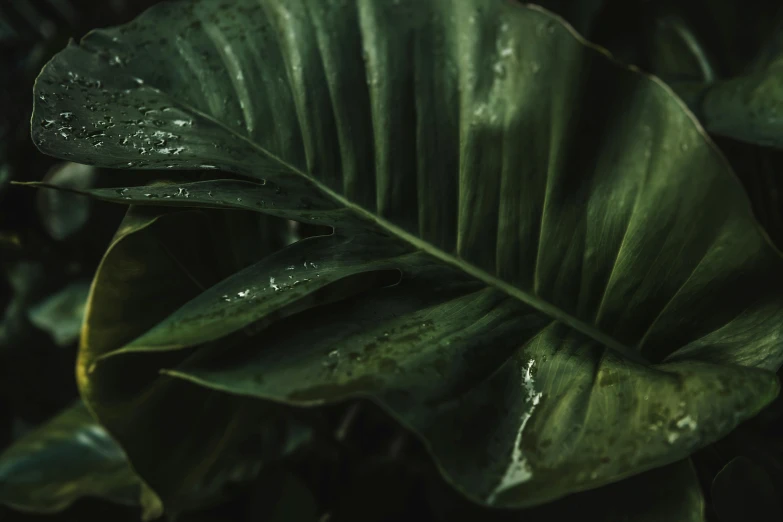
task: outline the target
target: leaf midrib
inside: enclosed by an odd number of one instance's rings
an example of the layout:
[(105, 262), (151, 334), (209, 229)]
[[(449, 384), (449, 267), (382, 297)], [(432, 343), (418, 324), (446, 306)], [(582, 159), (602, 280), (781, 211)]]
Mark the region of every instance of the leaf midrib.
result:
[(387, 232), (404, 241), (411, 246), (432, 256), (450, 266), (454, 267), (487, 284), (500, 290), (550, 317), (567, 325), (595, 340), (626, 358), (643, 364), (647, 363), (638, 353), (604, 333), (592, 325), (572, 316), (558, 307), (534, 295), (524, 291), (469, 263), (436, 247), (396, 225), (354, 203), (315, 178), (309, 175), (212, 116), (174, 98), (156, 87), (146, 84), (145, 88), (152, 88), (168, 97), (170, 101), (217, 126), (291, 172), (303, 178), (340, 205), (352, 211), (360, 217), (368, 220)]
[[(627, 359), (639, 363), (648, 364), (640, 354), (601, 331), (593, 325), (583, 321), (535, 295), (522, 290), (471, 264), (464, 260), (437, 248), (408, 231), (352, 202), (320, 181), (294, 166), (244, 135), (239, 133), (211, 115), (176, 99), (167, 92), (158, 88), (152, 84), (145, 83), (140, 89), (151, 89), (167, 97), (169, 102), (194, 115), (208, 121), (284, 168), (304, 179), (341, 206), (352, 211), (359, 217), (370, 221), (383, 230), (404, 241), (409, 245), (487, 284), (532, 307), (542, 313), (576, 330), (607, 347)], [(39, 80), (45, 71), (46, 66), (36, 80), (35, 89)], [(93, 32), (89, 32), (82, 40), (83, 43)], [(89, 52), (93, 51), (88, 47), (81, 47)]]

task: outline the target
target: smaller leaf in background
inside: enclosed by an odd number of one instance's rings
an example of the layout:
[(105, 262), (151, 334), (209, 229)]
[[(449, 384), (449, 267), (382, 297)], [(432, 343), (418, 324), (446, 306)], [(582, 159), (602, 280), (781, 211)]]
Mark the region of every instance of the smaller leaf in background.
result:
[(650, 29), (648, 39), (649, 69), (667, 82), (689, 82), (712, 83), (716, 77), (713, 61), (708, 51), (703, 45), (692, 27), (685, 18), (676, 13), (662, 13)]
[[(37, 195), (37, 203), (39, 215), (42, 224), (52, 238), (61, 241), (72, 235), (82, 228), (89, 218), (89, 199), (83, 196), (63, 191), (50, 190), (46, 191), (39, 191)], [(43, 180), (47, 183), (56, 186), (79, 190), (89, 189), (94, 183), (98, 170), (90, 166), (74, 163), (63, 163), (50, 171)]]
[(24, 331), (28, 320), (24, 310), (36, 299), (40, 297), (40, 288), (44, 275), (43, 266), (37, 263), (19, 263), (8, 268), (6, 272), (6, 277), (13, 296), (8, 305), (0, 322), (0, 352), (6, 350)]
[(78, 339), (90, 286), (88, 281), (78, 281), (69, 284), (60, 291), (52, 295), (27, 310), (29, 320), (38, 328), (47, 332), (59, 346), (66, 346), (74, 342)]
[(90, 496), (103, 498), (114, 502), (131, 505), (139, 503), (140, 482), (129, 466), (121, 448), (93, 418), (82, 403), (78, 403), (44, 425), (29, 433), (6, 450), (0, 457), (0, 503), (22, 510), (37, 512), (54, 512), (64, 509), (81, 497)]
[(743, 522), (747, 521), (762, 522), (775, 522), (783, 520), (783, 513), (781, 509), (780, 498), (771, 478), (765, 470), (747, 457), (739, 456), (730, 461), (718, 474), (713, 481), (711, 492), (713, 504), (718, 518), (721, 522)]
[(778, 22), (778, 28), (773, 33), (766, 45), (761, 49), (754, 62), (742, 75), (708, 84), (702, 84), (700, 88), (689, 86), (690, 91), (679, 92), (709, 132), (753, 144), (783, 148), (783, 47), (780, 34), (783, 29), (783, 17)]

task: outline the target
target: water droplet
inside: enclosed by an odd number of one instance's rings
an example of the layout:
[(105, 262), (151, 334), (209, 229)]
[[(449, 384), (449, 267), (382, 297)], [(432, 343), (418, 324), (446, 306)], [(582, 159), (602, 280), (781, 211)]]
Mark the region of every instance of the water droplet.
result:
[(69, 122), (73, 119), (73, 113), (71, 112), (66, 111), (60, 113), (60, 116), (64, 121)]
[(244, 291), (241, 291), (237, 293), (237, 295), (239, 298), (243, 298), (247, 297), (249, 293), (249, 289), (245, 289)]
[(45, 119), (41, 121), (41, 126), (44, 128), (49, 128), (53, 126), (56, 123), (55, 120)]
[(186, 198), (189, 198), (189, 191), (185, 188), (183, 188), (179, 187), (176, 196), (182, 196)]

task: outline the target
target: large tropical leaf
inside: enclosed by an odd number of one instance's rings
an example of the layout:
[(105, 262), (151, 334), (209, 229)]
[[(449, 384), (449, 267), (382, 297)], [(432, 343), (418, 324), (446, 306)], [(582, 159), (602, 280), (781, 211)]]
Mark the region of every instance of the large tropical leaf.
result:
[(120, 447), (93, 418), (82, 403), (78, 403), (39, 428), (26, 435), (0, 455), (0, 503), (25, 511), (52, 512), (64, 509), (81, 497), (94, 496), (126, 504), (137, 504), (140, 499), (141, 483), (129, 466), (125, 455)]
[[(91, 401), (124, 395), (141, 419), (158, 389), (137, 384), (149, 378), (173, 387), (175, 381), (127, 370), (129, 364), (171, 365), (171, 374), (226, 392), (303, 405), (367, 394), (424, 438), (447, 478), (474, 499), (505, 506), (528, 506), (608, 483), (679, 459), (726, 433), (777, 395), (776, 370), (783, 360), (780, 340), (783, 311), (781, 260), (752, 217), (748, 201), (723, 158), (681, 102), (661, 82), (615, 64), (546, 11), (499, 0), (263, 0), (227, 4), (211, 1), (172, 3), (154, 8), (126, 27), (96, 32), (61, 52), (43, 71), (37, 82), (32, 135), (43, 152), (109, 167), (225, 170), (260, 181), (303, 202), (287, 216), (334, 225), (340, 234), (291, 247), (197, 296), (198, 288), (159, 300), (133, 328), (102, 340), (101, 329), (121, 327), (119, 306), (113, 281), (131, 272), (105, 269), (94, 284), (80, 366), (80, 385)], [(255, 291), (276, 294), (279, 273), (321, 254), (324, 243), (353, 239), (333, 270), (395, 268), (404, 274), (399, 285), (309, 311), (298, 302), (307, 292), (253, 301), (254, 311), (226, 330), (215, 317), (234, 318), (248, 272)], [(128, 442), (128, 452), (138, 471), (168, 500), (180, 493), (139, 442)], [(234, 332), (257, 322), (269, 327), (261, 337), (242, 342)], [(124, 242), (122, 257), (148, 256), (140, 242)], [(190, 357), (157, 351), (203, 345)], [(118, 190), (116, 200), (134, 204), (138, 192)], [(121, 285), (148, 284), (139, 271)], [(102, 419), (130, 409), (97, 412)], [(290, 284), (308, 279), (301, 268)], [(171, 404), (148, 415), (158, 419)]]

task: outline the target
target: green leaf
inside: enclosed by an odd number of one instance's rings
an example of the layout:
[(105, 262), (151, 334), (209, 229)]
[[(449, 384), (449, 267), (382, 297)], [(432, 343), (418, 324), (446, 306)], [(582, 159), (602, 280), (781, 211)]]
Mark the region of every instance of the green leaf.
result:
[(345, 211), (339, 209), (336, 204), (323, 197), (317, 200), (296, 197), (278, 185), (230, 179), (214, 179), (206, 181), (174, 184), (154, 187), (150, 186), (86, 189), (77, 189), (36, 182), (16, 184), (28, 186), (55, 189), (87, 195), (100, 200), (131, 205), (147, 205), (163, 207), (187, 207), (233, 209), (255, 211), (263, 210), (264, 213), (284, 218), (304, 218), (313, 223), (335, 223)]
[(368, 235), (348, 238), (336, 236), (317, 237), (301, 241), (221, 281), (189, 301), (152, 328), (111, 355), (130, 352), (170, 350), (199, 345), (218, 340), (251, 325), (258, 331), (270, 323), (337, 298), (341, 293), (323, 292), (331, 284), (359, 274), (391, 269), (403, 263), (414, 263), (423, 256), (407, 254), (398, 246)]
[(218, 390), (245, 396), (311, 406), (359, 395), (374, 398), (404, 424), (423, 437), (447, 477), (472, 497), (502, 505), (538, 503), (560, 497), (565, 492), (593, 488), (684, 457), (699, 447), (722, 436), (777, 395), (777, 383), (773, 376), (759, 370), (687, 360), (648, 366), (622, 360), (591, 339), (530, 311), (495, 289), (478, 289), (433, 265), (407, 270), (401, 284), (323, 309), (315, 309), (265, 330), (261, 339), (249, 339), (241, 350), (217, 348), (166, 373)]
[[(192, 386), (159, 374), (160, 368), (175, 362), (173, 357), (150, 357), (94, 366), (95, 360), (105, 352), (121, 346), (225, 275), (218, 259), (225, 251), (214, 251), (214, 244), (205, 233), (216, 217), (194, 211), (163, 213), (159, 209), (132, 207), (100, 265), (89, 298), (77, 370), (80, 391), (91, 409), (127, 452), (134, 467), (156, 494), (164, 499), (166, 510), (171, 513), (208, 504), (220, 499), (227, 484), (253, 478), (266, 461), (293, 450), (308, 437), (307, 430), (286, 420), (273, 408), (248, 400)], [(266, 234), (277, 233), (276, 228), (286, 223), (275, 221), (267, 227)], [(230, 272), (243, 267), (234, 265)], [(217, 235), (227, 235), (224, 228)]]
[(32, 307), (27, 312), (30, 322), (40, 329), (46, 331), (59, 346), (66, 346), (75, 342), (78, 338), (84, 315), (84, 308), (89, 290), (89, 283), (82, 281), (76, 281)]
[[(62, 191), (40, 191), (37, 195), (37, 205), (41, 223), (52, 238), (61, 241), (71, 236), (80, 230), (88, 220), (90, 209), (88, 199)], [(96, 169), (90, 166), (71, 163), (64, 163), (51, 170), (44, 179), (55, 186), (72, 188), (76, 190), (89, 188), (94, 182), (97, 175)]]
[(683, 460), (592, 491), (574, 494), (558, 502), (522, 511), (500, 511), (481, 508), (453, 495), (443, 494), (434, 497), (441, 521), (470, 522), (484, 519), (488, 522), (548, 522), (554, 520), (574, 520), (586, 517), (597, 522), (657, 522), (666, 521), (689, 522), (705, 522), (704, 501), (696, 474), (690, 461)]
[(589, 38), (591, 34), (597, 18), (604, 8), (605, 0), (589, 0), (574, 2), (567, 0), (542, 0), (536, 3), (544, 8), (560, 15), (572, 25), (577, 32)]
[(698, 33), (679, 9), (665, 9), (658, 13), (650, 32), (648, 39), (649, 70), (669, 83), (678, 82), (698, 82), (708, 84), (714, 82), (717, 75), (711, 54), (699, 37)]
[(683, 96), (709, 132), (750, 143), (772, 147), (783, 148), (783, 42), (780, 35), (783, 28), (783, 18), (781, 18), (767, 45), (757, 57), (755, 63), (740, 75), (697, 88), (689, 85), (688, 90)]
[(140, 481), (130, 468), (125, 455), (120, 447), (94, 419), (82, 403), (78, 403), (42, 426), (24, 436), (0, 455), (0, 503), (20, 510), (47, 513), (63, 510), (81, 497), (98, 497), (120, 503), (132, 505), (139, 503)]
[[(33, 139), (44, 152), (106, 167), (224, 170), (284, 188), (292, 196), (331, 204), (322, 221), (355, 240), (340, 263), (400, 269), (402, 284), (288, 318), (237, 349), (234, 334), (223, 344), (214, 338), (237, 331), (216, 321), (192, 339), (143, 344), (158, 349), (210, 340), (188, 359), (179, 352), (123, 353), (94, 365), (107, 378), (90, 392), (93, 401), (120, 395), (136, 408), (160, 392), (146, 383), (166, 378), (121, 370), (131, 364), (169, 367), (174, 374), (223, 390), (293, 404), (317, 404), (356, 395), (369, 395), (424, 438), (448, 479), (476, 500), (512, 507), (530, 506), (673, 462), (723, 435), (775, 397), (779, 383), (771, 372), (782, 364), (783, 273), (780, 258), (752, 217), (748, 200), (724, 159), (679, 99), (659, 81), (618, 65), (545, 11), (500, 0), (361, 1), (357, 0), (239, 1), (226, 5), (211, 1), (160, 4), (128, 26), (90, 33), (79, 45), (70, 45), (45, 67), (36, 83)], [(89, 389), (86, 370), (151, 329), (155, 337), (184, 315), (229, 313), (235, 304), (199, 297), (195, 287), (187, 299), (161, 299), (132, 328), (104, 343), (98, 333), (81, 348), (82, 387)], [(104, 269), (95, 282), (87, 329), (125, 329), (119, 309), (157, 300), (158, 259), (146, 257), (150, 276), (136, 275), (121, 285), (152, 285), (140, 302), (118, 299), (114, 279), (128, 271)], [(253, 276), (253, 284), (283, 272), (289, 256), (304, 244), (282, 252)], [(239, 321), (279, 319), (274, 312), (298, 305), (292, 294)], [(136, 459), (155, 460), (129, 441), (128, 453), (143, 477), (157, 473), (149, 462), (143, 472)], [(147, 243), (127, 242), (120, 257), (138, 258)], [(176, 496), (174, 476), (152, 486)], [(290, 215), (307, 222), (310, 209)], [(329, 353), (344, 356), (336, 366)]]

